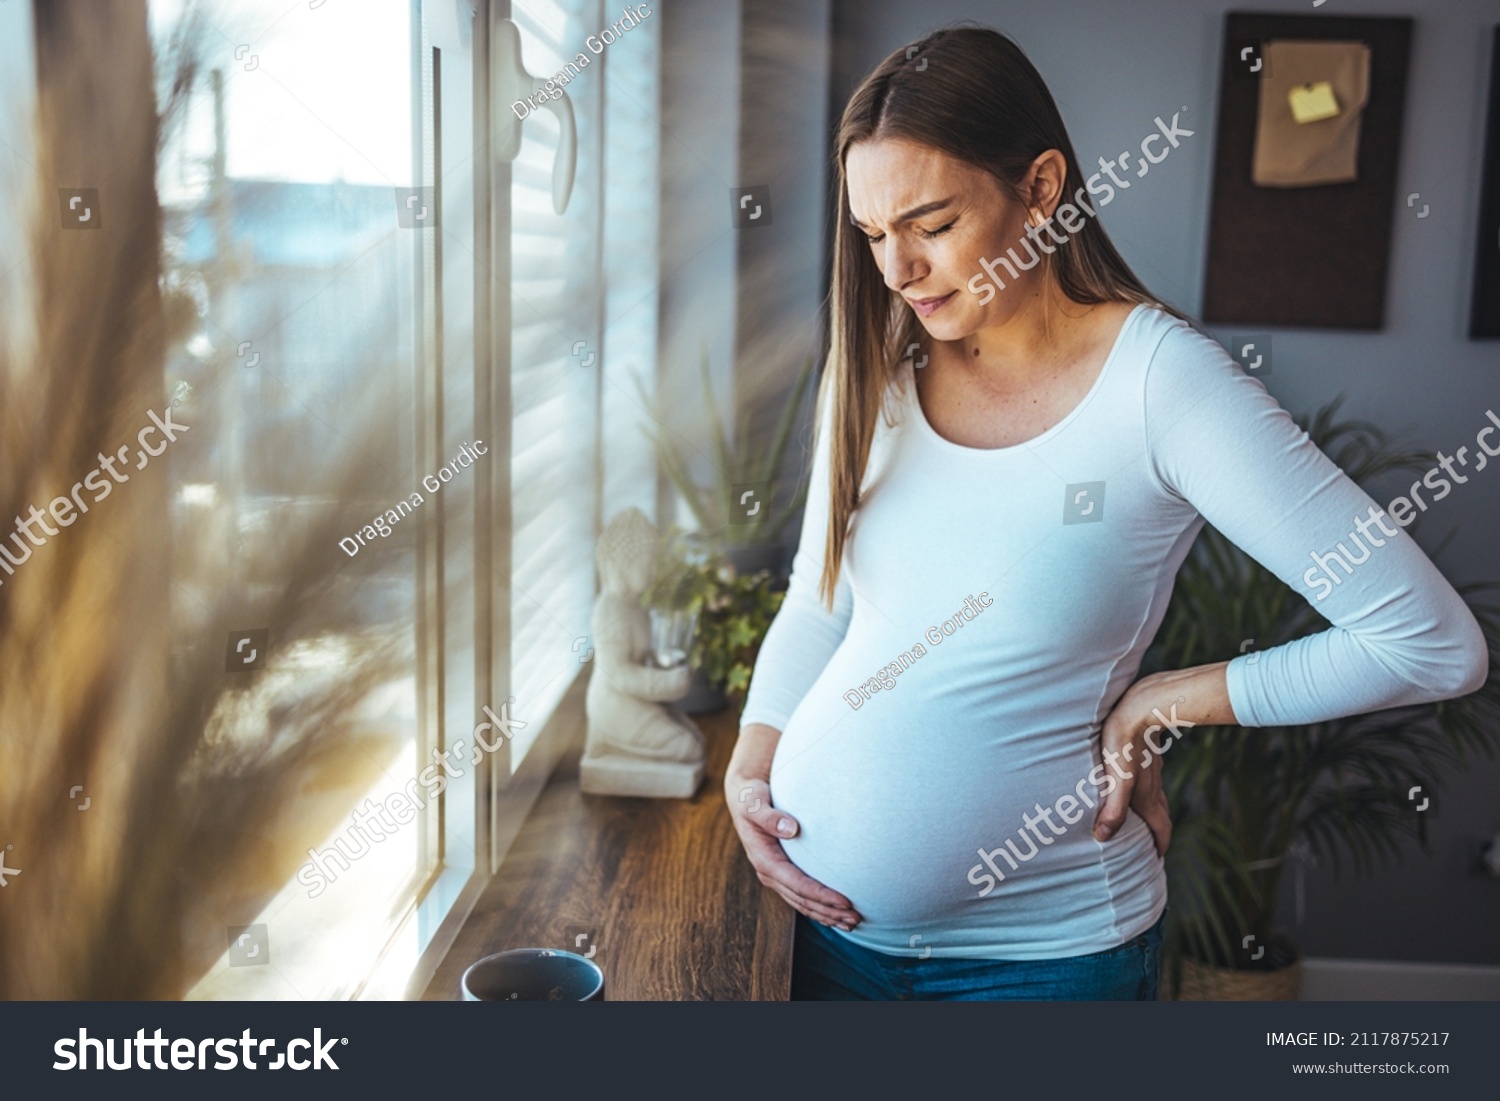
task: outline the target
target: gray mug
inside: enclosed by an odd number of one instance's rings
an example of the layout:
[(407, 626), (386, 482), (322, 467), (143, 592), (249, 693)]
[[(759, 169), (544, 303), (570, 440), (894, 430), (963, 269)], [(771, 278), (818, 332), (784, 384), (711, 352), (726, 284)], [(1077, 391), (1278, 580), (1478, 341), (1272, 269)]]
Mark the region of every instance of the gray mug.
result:
[(568, 951), (546, 948), (522, 948), (509, 950), (482, 958), (467, 969), (462, 978), (463, 1001), (576, 1001), (603, 1000), (604, 973), (593, 961)]

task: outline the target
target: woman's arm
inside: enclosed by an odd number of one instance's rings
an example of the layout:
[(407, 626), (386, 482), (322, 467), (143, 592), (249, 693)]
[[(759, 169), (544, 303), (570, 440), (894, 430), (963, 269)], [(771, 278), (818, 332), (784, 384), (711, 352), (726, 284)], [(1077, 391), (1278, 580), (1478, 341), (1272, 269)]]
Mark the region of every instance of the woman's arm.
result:
[[(1309, 602), (1333, 625), (1322, 632), (1235, 659), (1143, 677), (1122, 696), (1104, 723), (1100, 746), (1119, 783), (1101, 802), (1094, 835), (1103, 841), (1121, 826), (1129, 806), (1147, 822), (1161, 855), (1170, 843), (1171, 825), (1156, 758), (1177, 738), (1199, 724), (1294, 725), (1464, 695), (1482, 685), (1489, 669), (1487, 646), (1473, 614), (1421, 550), (1367, 494), (1317, 448), (1258, 381), (1243, 374), (1218, 344), (1185, 327), (1168, 331), (1147, 371), (1144, 412), (1150, 464), (1163, 489), (1191, 504), (1205, 519)], [(1331, 555), (1351, 560), (1346, 570)]]
[(829, 508), (828, 466), (830, 401), (822, 404), (803, 526), (786, 597), (760, 648), (741, 720), (740, 734), (725, 779), (725, 794), (731, 817), (747, 854), (762, 883), (777, 891), (794, 908), (815, 920), (849, 929), (863, 920), (847, 898), (803, 874), (787, 857), (779, 840), (795, 836), (800, 827), (794, 818), (774, 808), (770, 787), (771, 766), (777, 744), (788, 719), (844, 639), (852, 613), (853, 593), (846, 575), (841, 574), (831, 612), (818, 600), (817, 589), (822, 572)]
[(1487, 646), (1472, 612), (1408, 534), (1318, 448), (1256, 380), (1243, 374), (1217, 343), (1180, 325), (1167, 333), (1148, 368), (1144, 413), (1151, 467), (1164, 489), (1190, 503), (1211, 524), (1310, 603), (1333, 625), (1322, 632), (1228, 661), (1224, 676), (1234, 721), (1245, 726), (1304, 724), (1359, 713), (1450, 698), (1475, 690), (1487, 675)]
[(741, 720), (741, 728), (760, 723), (780, 732), (845, 637), (853, 608), (853, 595), (846, 571), (841, 571), (831, 611), (824, 606), (817, 592), (823, 569), (829, 512), (829, 444), (832, 401), (820, 401), (819, 424), (799, 544), (794, 559), (787, 594), (760, 647)]

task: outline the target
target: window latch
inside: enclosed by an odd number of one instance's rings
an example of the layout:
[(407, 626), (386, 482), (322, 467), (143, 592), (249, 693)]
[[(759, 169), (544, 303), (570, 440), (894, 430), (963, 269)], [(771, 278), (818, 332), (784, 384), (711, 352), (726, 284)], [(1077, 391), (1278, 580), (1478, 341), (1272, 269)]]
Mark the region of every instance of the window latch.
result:
[[(496, 121), (494, 139), (496, 157), (505, 162), (512, 162), (519, 153), (522, 140), (522, 119), (510, 106), (546, 89), (547, 80), (529, 74), (523, 65), (520, 33), (514, 21), (500, 18), (496, 23), (491, 55), (493, 59), (492, 82), (495, 100), (492, 106), (492, 116)], [(563, 90), (555, 86), (542, 104), (558, 118), (560, 131), (559, 146), (554, 160), (552, 176), (552, 194), (554, 211), (560, 215), (566, 211), (575, 177), (577, 157), (577, 129), (571, 100)]]

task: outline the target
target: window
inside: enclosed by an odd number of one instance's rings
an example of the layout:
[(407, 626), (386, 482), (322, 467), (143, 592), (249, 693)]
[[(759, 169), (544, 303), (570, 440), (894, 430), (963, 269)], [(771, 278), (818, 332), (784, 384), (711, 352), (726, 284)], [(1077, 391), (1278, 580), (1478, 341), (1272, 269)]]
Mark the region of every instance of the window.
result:
[[(421, 722), (420, 605), (427, 599), (418, 568), (424, 527), (440, 504), (417, 505), (419, 457), (420, 421), (413, 418), (424, 351), (420, 275), (429, 259), (420, 231), (401, 228), (395, 188), (410, 184), (417, 122), (409, 92), (413, 53), (410, 10), (403, 0), (313, 9), (255, 0), (230, 6), (205, 10), (199, 46), (207, 69), (157, 167), (165, 237), (164, 288), (169, 315), (180, 321), (166, 364), (167, 384), (195, 429), (173, 452), (173, 527), (179, 546), (219, 548), (233, 562), (247, 626), (268, 623), (269, 673), (247, 691), (243, 715), (224, 719), (231, 726), (286, 706), (341, 670), (354, 639), (378, 637), (393, 655), (386, 677), (363, 698), (357, 740), (330, 775), (315, 778), (288, 836), (266, 839), (278, 856), (249, 879), (262, 880), (310, 848), (322, 854), (268, 899), (254, 891), (225, 903), (224, 925), (266, 925), (270, 965), (235, 967), (223, 957), (198, 986), (195, 997), (335, 998), (353, 993), (405, 912), (443, 867), (442, 798), (378, 841), (352, 825), (351, 811), (403, 789), (434, 742)], [(299, 609), (298, 645), (283, 650), (273, 620), (295, 534), (342, 509), (360, 517), (322, 564), (341, 597)], [(186, 631), (198, 628), (199, 587), (214, 583), (220, 563), (205, 556), (173, 561), (173, 615)], [(177, 3), (152, 4), (153, 31), (160, 39), (183, 13)]]
[[(285, 579), (284, 535), (335, 515), (359, 517), (334, 549), (336, 600), (304, 610), (303, 642), (291, 653), (269, 641), (279, 675), (264, 677), (245, 712), (269, 712), (344, 670), (349, 647), (377, 638), (391, 656), (387, 674), (361, 701), (348, 766), (312, 785), (290, 836), (267, 839), (270, 890), (228, 903), (225, 926), (267, 925), (270, 966), (235, 966), (221, 957), (193, 993), (200, 998), (396, 997), (420, 988), (582, 717), (576, 690), (589, 658), (595, 539), (602, 518), (632, 504), (654, 513), (656, 470), (640, 423), (639, 394), (656, 372), (656, 156), (658, 35), (650, 17), (606, 46), (595, 37), (619, 15), (596, 0), (525, 4), (367, 0), (359, 6), (238, 0), (202, 8), (204, 76), (162, 154), (158, 174), (166, 237), (165, 294), (181, 325), (167, 363), (168, 384), (204, 426), (174, 451), (173, 530), (218, 542), (234, 561), (249, 617)], [(506, 18), (519, 33), (525, 67), (534, 74), (568, 73), (578, 159), (566, 210), (554, 209), (553, 175), (562, 126), (550, 110), (530, 113), (513, 163), (488, 158), (489, 136), (512, 104), (485, 101)], [(440, 760), (450, 770), (411, 820), (372, 844), (352, 826), (359, 807), (407, 790)], [(173, 564), (174, 615), (188, 624), (211, 574), (184, 560)], [(492, 754), (477, 751), (473, 733), (485, 707), (526, 724)], [(163, 42), (185, 9), (179, 0), (150, 0), (153, 36)], [(310, 892), (307, 865), (326, 882)]]

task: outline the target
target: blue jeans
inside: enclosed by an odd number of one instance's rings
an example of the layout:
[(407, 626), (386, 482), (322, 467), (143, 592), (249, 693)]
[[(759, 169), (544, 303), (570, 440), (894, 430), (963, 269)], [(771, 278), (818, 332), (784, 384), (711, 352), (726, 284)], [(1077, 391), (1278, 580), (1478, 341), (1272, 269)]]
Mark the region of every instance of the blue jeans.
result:
[(837, 932), (798, 914), (796, 927), (791, 996), (792, 1000), (933, 1000), (1156, 1001), (1164, 914), (1149, 930), (1112, 949), (1081, 956), (1031, 961), (896, 957), (859, 946)]

